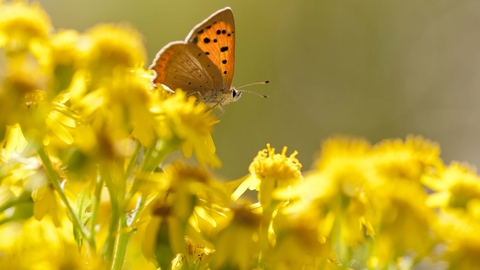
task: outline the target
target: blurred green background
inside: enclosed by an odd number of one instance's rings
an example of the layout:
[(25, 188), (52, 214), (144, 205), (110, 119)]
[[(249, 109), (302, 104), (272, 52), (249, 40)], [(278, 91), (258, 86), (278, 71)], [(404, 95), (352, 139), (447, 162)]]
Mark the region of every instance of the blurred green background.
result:
[(279, 151), (285, 146), (289, 147), (288, 155), (295, 150), (305, 169), (309, 169), (322, 141), (330, 135), (339, 133), (365, 137), (375, 143), (385, 138), (404, 137), (410, 133), (422, 135), (440, 143), (444, 161), (457, 160), (480, 164), (479, 125), (480, 71), (480, 1), (466, 0), (397, 0), (251, 1), (123, 0), (40, 0), (40, 4), (50, 15), (56, 29), (71, 28), (84, 31), (98, 23), (127, 22), (143, 33), (150, 63), (158, 50), (171, 41), (184, 39), (191, 28), (215, 11), (226, 6), (233, 7), (236, 23), (236, 66), (234, 86), (270, 79), (271, 83), (265, 86), (255, 86), (247, 89), (270, 95), (269, 100), (245, 93), (240, 101), (226, 106), (226, 112), (215, 127), (214, 136), (218, 154), (224, 165), (216, 173), (227, 179), (236, 179), (248, 173), (248, 166), (255, 155), (269, 143)]

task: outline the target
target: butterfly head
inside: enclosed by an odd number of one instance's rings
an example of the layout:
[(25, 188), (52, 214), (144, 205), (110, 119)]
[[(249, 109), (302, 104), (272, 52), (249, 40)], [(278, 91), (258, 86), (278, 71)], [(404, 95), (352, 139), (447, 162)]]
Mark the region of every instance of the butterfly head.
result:
[(242, 94), (242, 92), (241, 91), (234, 88), (231, 89), (231, 90), (225, 98), (223, 102), (221, 103), (225, 104), (238, 101), (240, 98)]
[[(223, 97), (221, 104), (227, 104), (239, 100), (242, 95), (243, 92), (250, 93), (259, 96), (263, 98), (268, 98), (268, 96), (263, 94), (260, 94), (258, 93), (245, 90), (240, 90), (232, 87), (231, 89), (232, 90), (225, 94), (225, 97)], [(269, 82), (270, 81), (264, 81), (266, 82), (262, 82), (250, 84), (241, 87), (243, 87), (258, 84), (265, 84)]]

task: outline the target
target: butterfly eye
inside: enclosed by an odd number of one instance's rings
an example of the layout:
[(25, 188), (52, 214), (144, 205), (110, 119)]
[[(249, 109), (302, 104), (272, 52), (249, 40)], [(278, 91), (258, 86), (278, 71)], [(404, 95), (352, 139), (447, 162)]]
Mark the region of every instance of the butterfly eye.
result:
[(241, 92), (235, 89), (235, 90), (232, 91), (232, 97), (235, 98), (239, 98), (241, 96)]

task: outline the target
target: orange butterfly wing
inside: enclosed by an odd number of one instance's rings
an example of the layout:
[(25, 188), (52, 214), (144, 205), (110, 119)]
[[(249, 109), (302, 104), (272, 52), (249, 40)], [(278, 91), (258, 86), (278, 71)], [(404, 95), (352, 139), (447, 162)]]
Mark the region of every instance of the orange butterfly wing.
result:
[(224, 88), (224, 83), (220, 71), (208, 58), (203, 51), (194, 44), (182, 42), (171, 42), (164, 47), (157, 55), (150, 68), (155, 71), (156, 75), (152, 82), (162, 84), (168, 86), (173, 91), (179, 87), (190, 94), (199, 93), (205, 98), (209, 98), (212, 94), (212, 90)]
[(205, 53), (215, 66), (219, 68), (225, 84), (223, 90), (225, 92), (231, 92), (234, 70), (235, 35), (235, 27), (233, 13), (231, 9), (227, 7), (216, 12), (195, 27), (189, 34), (185, 41), (196, 45)]

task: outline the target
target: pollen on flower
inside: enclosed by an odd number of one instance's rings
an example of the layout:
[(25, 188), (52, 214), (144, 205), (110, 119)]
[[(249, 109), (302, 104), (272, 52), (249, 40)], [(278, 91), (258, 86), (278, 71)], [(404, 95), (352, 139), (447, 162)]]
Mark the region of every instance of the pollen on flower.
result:
[(279, 180), (283, 179), (286, 180), (297, 180), (302, 177), (300, 172), (302, 165), (295, 156), (299, 153), (296, 151), (288, 157), (286, 156), (287, 148), (288, 147), (284, 147), (281, 154), (275, 154), (275, 148), (271, 148), (269, 143), (267, 145), (267, 149), (261, 150), (258, 154), (254, 159), (249, 168), (250, 173), (262, 179), (269, 178), (273, 178)]
[(29, 108), (33, 108), (37, 107), (39, 103), (40, 103), (45, 99), (45, 95), (46, 95), (45, 91), (40, 90), (36, 90), (31, 92), (30, 92), (25, 95), (23, 101), (24, 99), (24, 105), (28, 107)]
[(160, 136), (168, 139), (174, 136), (182, 141), (182, 150), (185, 157), (191, 157), (192, 151), (200, 164), (207, 163), (213, 167), (217, 167), (221, 165), (220, 161), (215, 154), (216, 149), (211, 136), (212, 126), (218, 121), (206, 111), (206, 106), (202, 103), (197, 103), (195, 97), (191, 96), (187, 98), (186, 93), (178, 89), (174, 95), (170, 96), (153, 109), (158, 113), (158, 118), (160, 125), (157, 130)]
[(200, 261), (205, 258), (204, 257), (209, 255), (213, 251), (201, 244), (197, 244), (191, 239), (187, 236), (185, 236), (185, 245), (187, 250), (188, 258), (192, 263), (198, 262), (196, 261)]
[(288, 157), (286, 155), (287, 147), (284, 147), (281, 154), (275, 154), (275, 148), (271, 148), (269, 143), (267, 144), (267, 148), (260, 151), (258, 153), (249, 167), (250, 174), (237, 188), (231, 195), (232, 200), (237, 200), (247, 189), (259, 191), (258, 197), (263, 207), (265, 207), (271, 203), (272, 195), (276, 190), (290, 187), (304, 180), (300, 171), (302, 166), (296, 157), (298, 153), (296, 151)]

